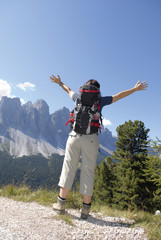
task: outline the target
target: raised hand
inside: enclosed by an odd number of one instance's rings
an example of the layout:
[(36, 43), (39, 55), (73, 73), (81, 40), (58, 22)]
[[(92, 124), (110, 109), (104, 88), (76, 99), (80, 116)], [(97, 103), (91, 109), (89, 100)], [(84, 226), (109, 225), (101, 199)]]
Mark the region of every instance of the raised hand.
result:
[(145, 90), (147, 89), (148, 85), (145, 81), (141, 83), (142, 82), (138, 81), (135, 86), (136, 87), (134, 87), (136, 91)]
[(61, 81), (61, 79), (59, 75), (58, 74), (56, 78), (54, 75), (52, 75), (50, 76), (51, 82), (53, 82), (60, 85)]

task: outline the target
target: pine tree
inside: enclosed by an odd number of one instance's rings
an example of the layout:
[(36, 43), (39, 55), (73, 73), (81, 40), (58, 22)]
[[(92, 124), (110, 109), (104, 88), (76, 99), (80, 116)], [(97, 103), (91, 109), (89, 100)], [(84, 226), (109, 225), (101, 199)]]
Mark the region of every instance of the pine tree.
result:
[(118, 140), (116, 143), (117, 148), (113, 155), (114, 160), (118, 161), (116, 170), (117, 180), (115, 183), (114, 202), (116, 204), (121, 208), (125, 208), (136, 209), (134, 208), (147, 209), (150, 205), (150, 193), (148, 188), (149, 184), (146, 180), (145, 172), (144, 171), (146, 167), (146, 163), (148, 156), (148, 148), (149, 144), (148, 135), (149, 129), (145, 129), (144, 123), (140, 121), (133, 121), (135, 122), (129, 121), (122, 125), (117, 128)]
[(112, 161), (110, 157), (108, 157), (98, 166), (96, 166), (95, 175), (95, 179), (94, 192), (93, 196), (94, 200), (98, 203), (111, 205), (112, 204), (113, 194), (113, 189), (115, 178), (114, 170), (116, 166)]
[(161, 208), (161, 141), (157, 138), (156, 142), (151, 140), (152, 144), (151, 149), (152, 147), (153, 151), (151, 155), (149, 155), (149, 157), (146, 163), (145, 175), (149, 181), (153, 185), (153, 189), (151, 189), (151, 191), (153, 195), (153, 201), (154, 211)]

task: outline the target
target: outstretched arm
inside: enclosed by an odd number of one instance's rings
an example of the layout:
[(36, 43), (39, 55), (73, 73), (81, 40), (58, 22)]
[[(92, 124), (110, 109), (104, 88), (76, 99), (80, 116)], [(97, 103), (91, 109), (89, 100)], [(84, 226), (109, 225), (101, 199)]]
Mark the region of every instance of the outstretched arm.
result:
[(61, 86), (63, 90), (67, 92), (72, 99), (72, 96), (74, 93), (69, 87), (62, 82), (60, 77), (58, 74), (56, 78), (53, 74), (51, 77), (50, 75), (51, 82), (53, 82), (60, 85)]
[(134, 87), (134, 88), (127, 90), (121, 92), (117, 94), (112, 96), (113, 98), (112, 104), (113, 103), (123, 98), (128, 96), (133, 93), (137, 91), (146, 90), (148, 86), (145, 81), (141, 83), (140, 82), (139, 80)]

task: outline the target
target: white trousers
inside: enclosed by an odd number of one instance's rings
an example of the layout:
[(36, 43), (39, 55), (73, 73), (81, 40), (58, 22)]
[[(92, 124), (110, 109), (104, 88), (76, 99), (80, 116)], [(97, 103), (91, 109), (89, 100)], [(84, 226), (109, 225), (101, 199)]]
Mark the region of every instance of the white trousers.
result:
[(64, 188), (71, 189), (77, 169), (80, 158), (81, 155), (82, 159), (81, 164), (80, 185), (80, 190), (79, 192), (84, 195), (91, 196), (93, 195), (94, 176), (98, 151), (99, 145), (98, 134), (82, 135), (78, 134), (73, 131), (69, 134), (69, 135), (66, 146), (65, 158), (64, 159), (62, 170), (59, 183), (58, 184), (59, 186)]

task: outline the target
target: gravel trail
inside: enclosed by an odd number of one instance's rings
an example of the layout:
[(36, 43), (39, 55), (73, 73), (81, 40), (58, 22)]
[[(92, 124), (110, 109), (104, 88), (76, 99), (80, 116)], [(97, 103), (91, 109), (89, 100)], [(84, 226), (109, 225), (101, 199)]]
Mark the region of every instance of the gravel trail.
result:
[(139, 227), (131, 228), (129, 226), (133, 221), (128, 220), (123, 218), (118, 218), (102, 216), (100, 213), (91, 213), (88, 220), (84, 220), (80, 219), (80, 213), (78, 210), (68, 209), (66, 213), (71, 216), (74, 226), (72, 226), (59, 219), (56, 218), (56, 214), (51, 207), (46, 207), (34, 202), (29, 203), (23, 202), (19, 202), (6, 198), (0, 197), (0, 240), (97, 240), (148, 240), (143, 229)]

